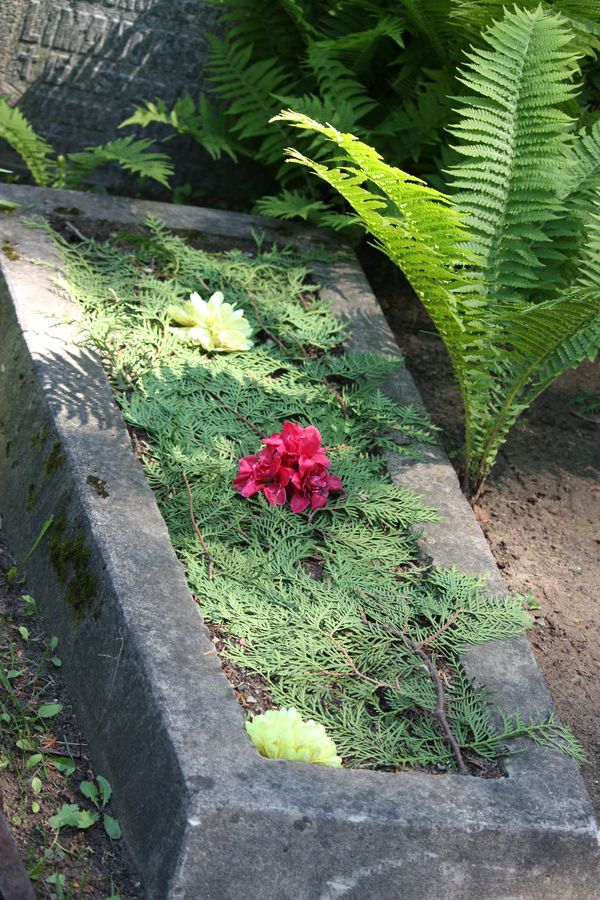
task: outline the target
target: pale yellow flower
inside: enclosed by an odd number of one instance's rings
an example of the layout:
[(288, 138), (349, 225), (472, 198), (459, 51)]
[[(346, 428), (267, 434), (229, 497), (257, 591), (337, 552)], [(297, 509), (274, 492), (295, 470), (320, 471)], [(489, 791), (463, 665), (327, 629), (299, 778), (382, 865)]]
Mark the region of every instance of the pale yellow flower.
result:
[(244, 725), (254, 745), (260, 754), (265, 757), (307, 762), (340, 768), (342, 760), (337, 754), (334, 742), (326, 733), (324, 726), (311, 719), (304, 722), (296, 708), (284, 708), (277, 710), (270, 710), (253, 718)]
[(244, 311), (225, 301), (222, 292), (218, 291), (206, 302), (195, 292), (190, 295), (190, 301), (181, 306), (169, 306), (167, 312), (171, 319), (178, 323), (178, 327), (169, 327), (169, 331), (182, 339), (202, 346), (205, 350), (223, 352), (249, 350), (253, 345), (251, 338), (251, 327), (244, 315)]

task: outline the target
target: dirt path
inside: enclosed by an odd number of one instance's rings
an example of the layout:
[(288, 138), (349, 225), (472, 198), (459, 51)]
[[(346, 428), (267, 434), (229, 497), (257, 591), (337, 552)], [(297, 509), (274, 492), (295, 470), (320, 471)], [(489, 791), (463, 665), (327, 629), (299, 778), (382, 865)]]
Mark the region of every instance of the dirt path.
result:
[[(571, 401), (586, 392), (600, 393), (600, 360), (569, 372), (547, 390), (517, 423), (480, 498), (478, 517), (510, 590), (520, 592), (531, 590), (540, 605), (529, 638), (562, 720), (569, 724), (587, 751), (591, 761), (581, 771), (597, 811), (600, 815), (600, 416), (581, 418)], [(369, 252), (362, 260), (434, 421), (443, 428), (441, 438), (451, 458), (457, 459), (462, 440), (459, 398), (446, 352), (423, 308), (408, 293), (403, 280)]]

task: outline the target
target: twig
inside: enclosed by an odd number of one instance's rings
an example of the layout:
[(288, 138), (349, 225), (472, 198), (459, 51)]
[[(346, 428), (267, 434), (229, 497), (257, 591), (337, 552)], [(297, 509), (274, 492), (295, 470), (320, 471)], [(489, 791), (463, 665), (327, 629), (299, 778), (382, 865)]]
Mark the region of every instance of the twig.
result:
[(465, 764), (458, 742), (450, 727), (445, 708), (445, 695), (443, 683), (437, 670), (435, 654), (430, 657), (421, 647), (406, 635), (391, 626), (384, 623), (379, 623), (381, 628), (399, 639), (421, 659), (425, 665), (436, 690), (437, 703), (434, 710), (428, 710), (437, 720), (451, 748), (461, 775), (470, 775), (469, 771)]
[(64, 224), (67, 229), (71, 231), (71, 233), (75, 235), (80, 241), (84, 242), (87, 240), (80, 230), (70, 222), (65, 220)]
[(224, 401), (221, 395), (213, 391), (207, 390), (208, 394), (221, 403), (223, 407), (227, 409), (235, 415), (242, 421), (257, 435), (262, 438), (262, 433), (258, 427), (236, 409)]
[(600, 425), (600, 416), (589, 416), (572, 409), (568, 412), (573, 416), (590, 424), (595, 425)]
[(282, 340), (275, 335), (267, 328), (262, 319), (257, 305), (254, 299), (250, 295), (249, 298), (253, 308), (257, 322), (260, 328), (279, 348), (285, 352), (287, 352), (287, 348)]
[(192, 494), (188, 480), (184, 472), (183, 474), (182, 472), (188, 496), (190, 518), (199, 541), (202, 549), (209, 563), (208, 570), (208, 579), (212, 581), (215, 562), (207, 547), (194, 515)]
[(332, 384), (325, 375), (322, 380), (323, 382), (335, 395), (341, 410), (342, 414), (345, 419), (348, 419), (349, 417), (347, 406), (343, 398), (342, 392)]
[(394, 685), (372, 678), (359, 670), (352, 658), (344, 646), (338, 640), (334, 638), (332, 633), (327, 633), (329, 638), (338, 648), (355, 675), (359, 678), (379, 688), (389, 689), (393, 691), (397, 691), (401, 689), (397, 681), (395, 686)]
[[(65, 750), (52, 749), (45, 747), (43, 749), (43, 753), (52, 755), (61, 756), (65, 756)], [(70, 750), (68, 752), (70, 756), (74, 759), (84, 759), (83, 755), (80, 753), (76, 753)]]
[(161, 356), (165, 346), (167, 340), (168, 334), (166, 328), (163, 332), (161, 339), (154, 354), (150, 359), (146, 367), (147, 370), (151, 369)]
[(459, 617), (463, 610), (462, 608), (458, 608), (439, 629), (427, 638), (421, 641), (416, 644), (420, 649), (432, 643), (453, 625)]

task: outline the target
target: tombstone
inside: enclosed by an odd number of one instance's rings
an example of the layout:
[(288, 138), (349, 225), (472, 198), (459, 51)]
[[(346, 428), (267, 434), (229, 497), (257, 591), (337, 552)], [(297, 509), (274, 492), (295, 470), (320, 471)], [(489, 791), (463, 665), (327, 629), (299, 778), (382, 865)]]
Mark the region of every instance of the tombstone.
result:
[[(0, 0), (0, 94), (19, 106), (38, 132), (60, 152), (75, 151), (122, 136), (117, 127), (142, 100), (159, 97), (170, 105), (187, 90), (194, 96), (207, 88), (203, 69), (208, 50), (206, 34), (217, 32), (217, 10), (196, 0)], [(227, 180), (223, 173), (227, 166), (210, 164), (210, 158), (189, 141), (175, 142), (167, 146), (179, 170), (180, 182), (191, 176), (189, 161), (195, 157), (206, 171), (199, 181), (216, 182), (217, 193)], [(110, 187), (123, 187), (119, 173), (112, 171)], [(8, 157), (6, 144), (0, 145), (0, 166)], [(166, 135), (166, 130), (158, 129), (152, 135)]]

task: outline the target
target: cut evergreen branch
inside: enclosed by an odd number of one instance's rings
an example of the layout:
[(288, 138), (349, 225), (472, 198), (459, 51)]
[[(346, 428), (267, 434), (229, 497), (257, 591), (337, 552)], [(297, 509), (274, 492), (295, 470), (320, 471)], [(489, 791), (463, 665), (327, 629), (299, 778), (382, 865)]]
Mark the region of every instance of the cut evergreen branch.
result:
[(327, 138), (337, 147), (335, 162), (313, 160), (297, 150), (288, 150), (288, 161), (307, 168), (339, 192), (360, 217), (380, 248), (402, 269), (436, 325), (447, 348), (461, 392), (465, 417), (465, 470), (477, 493), (514, 423), (535, 398), (565, 370), (595, 356), (600, 345), (600, 131), (596, 125), (577, 133), (574, 119), (563, 111), (576, 93), (579, 53), (566, 19), (541, 8), (510, 11), (484, 35), (486, 48), (472, 51), (460, 79), (472, 93), (459, 101), (460, 121), (451, 129), (457, 140), (455, 150), (466, 159), (451, 168), (447, 193), (434, 190), (418, 179), (385, 163), (376, 151), (353, 136), (292, 111), (282, 112), (276, 120)]
[[(428, 424), (410, 407), (400, 407), (380, 391), (381, 382), (399, 364), (396, 358), (342, 351), (345, 330), (308, 280), (307, 260), (275, 247), (252, 258), (236, 250), (214, 255), (192, 249), (153, 220), (147, 236), (120, 234), (115, 245), (89, 241), (75, 247), (59, 240), (68, 288), (84, 308), (84, 340), (100, 354), (127, 423), (143, 432), (143, 465), (205, 620), (218, 630), (224, 656), (243, 671), (260, 676), (275, 706), (295, 709), (322, 724), (348, 766), (400, 768), (414, 765), (466, 772), (475, 759), (493, 769), (508, 751), (506, 740), (525, 734), (579, 757), (582, 752), (568, 731), (550, 720), (509, 720), (498, 730), (491, 700), (464, 673), (460, 656), (471, 644), (521, 634), (531, 622), (517, 599), (485, 597), (481, 580), (450, 570), (433, 570), (419, 564), (414, 526), (435, 516), (412, 495), (389, 479), (382, 451), (408, 452), (395, 439), (432, 440)], [(314, 514), (295, 514), (285, 507), (270, 507), (261, 494), (245, 501), (232, 487), (240, 458), (260, 448), (260, 437), (279, 431), (284, 421), (316, 425), (347, 494)], [(255, 328), (255, 346), (246, 352), (210, 355), (168, 333), (168, 305), (178, 305), (196, 289), (207, 295), (219, 290), (246, 315)]]

